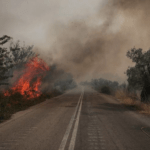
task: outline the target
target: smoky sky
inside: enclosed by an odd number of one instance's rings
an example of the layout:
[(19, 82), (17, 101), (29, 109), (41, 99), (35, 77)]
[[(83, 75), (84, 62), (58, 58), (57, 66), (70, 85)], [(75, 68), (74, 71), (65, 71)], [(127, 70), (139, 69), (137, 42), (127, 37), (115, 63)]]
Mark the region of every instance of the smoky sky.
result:
[(80, 80), (87, 80), (93, 78), (103, 77), (109, 79), (124, 81), (126, 78), (125, 72), (128, 66), (134, 65), (126, 56), (127, 51), (134, 47), (139, 48), (143, 48), (144, 50), (148, 50), (150, 46), (149, 41), (150, 31), (149, 27), (150, 23), (150, 0), (100, 0), (102, 1), (94, 0), (82, 0), (78, 1), (68, 0), (47, 0), (39, 1), (41, 0), (34, 1), (28, 0), (24, 1), (14, 0), (7, 1), (5, 0), (1, 0), (0, 18), (1, 23), (0, 26), (0, 35), (7, 34), (17, 39), (25, 41), (26, 43), (33, 44), (35, 48), (48, 63), (55, 64), (66, 71), (73, 74), (74, 78)]

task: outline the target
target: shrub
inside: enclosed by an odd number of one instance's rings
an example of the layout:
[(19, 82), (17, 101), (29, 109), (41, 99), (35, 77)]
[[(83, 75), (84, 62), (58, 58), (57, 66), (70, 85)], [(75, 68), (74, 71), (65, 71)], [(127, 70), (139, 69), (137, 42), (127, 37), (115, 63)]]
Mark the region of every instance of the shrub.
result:
[(101, 92), (105, 94), (109, 94), (108, 95), (112, 94), (112, 91), (110, 87), (108, 86), (105, 86), (101, 87)]

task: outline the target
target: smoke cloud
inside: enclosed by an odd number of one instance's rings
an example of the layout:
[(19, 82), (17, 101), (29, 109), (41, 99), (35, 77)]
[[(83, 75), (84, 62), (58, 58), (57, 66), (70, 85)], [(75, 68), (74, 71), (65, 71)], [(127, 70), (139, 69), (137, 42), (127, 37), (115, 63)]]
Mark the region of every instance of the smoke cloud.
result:
[[(138, 48), (140, 47), (146, 50), (150, 47), (149, 41), (150, 31), (149, 25), (150, 25), (150, 0), (100, 0), (102, 1), (94, 0), (82, 0), (79, 2), (65, 0), (59, 1), (60, 0), (50, 1), (44, 0), (44, 2), (37, 0), (36, 6), (32, 1), (20, 2), (19, 0), (15, 0), (16, 6), (18, 5), (18, 9), (13, 13), (9, 8), (13, 6), (15, 10), (15, 4), (11, 4), (12, 6), (7, 6), (8, 11), (4, 11), (4, 6), (0, 18), (1, 22), (0, 28), (4, 28), (5, 30), (0, 29), (1, 33), (8, 31), (5, 34), (12, 36), (9, 31), (13, 31), (15, 37), (21, 40), (20, 36), (27, 41), (31, 41), (35, 46), (35, 50), (42, 55), (44, 59), (50, 64), (56, 64), (60, 70), (62, 69), (69, 73), (73, 74), (74, 78), (80, 81), (85, 80), (89, 80), (92, 78), (98, 78), (102, 77), (108, 79), (116, 80), (122, 82), (126, 80), (126, 76), (124, 73), (128, 66), (134, 65), (126, 56), (127, 51), (134, 47)], [(2, 4), (5, 5), (6, 1), (2, 0)], [(21, 13), (20, 11), (25, 11)]]
[(91, 78), (103, 77), (109, 79), (117, 80), (122, 81), (126, 79), (126, 77), (124, 73), (129, 65), (132, 65), (131, 61), (126, 58), (126, 52), (132, 48), (135, 47), (139, 48), (140, 47), (146, 50), (149, 48), (149, 38), (150, 30), (149, 26), (150, 22), (150, 11), (149, 7), (150, 1), (146, 0), (142, 1), (138, 0), (129, 1), (131, 0), (109, 0), (97, 13), (94, 17), (98, 20), (102, 20), (99, 24), (95, 24), (89, 19), (82, 21), (76, 20), (72, 20), (68, 25), (64, 24), (56, 25), (54, 29), (56, 37), (56, 40), (52, 47), (53, 51), (53, 61), (57, 63), (62, 68), (67, 71), (72, 73), (76, 79), (83, 80)]

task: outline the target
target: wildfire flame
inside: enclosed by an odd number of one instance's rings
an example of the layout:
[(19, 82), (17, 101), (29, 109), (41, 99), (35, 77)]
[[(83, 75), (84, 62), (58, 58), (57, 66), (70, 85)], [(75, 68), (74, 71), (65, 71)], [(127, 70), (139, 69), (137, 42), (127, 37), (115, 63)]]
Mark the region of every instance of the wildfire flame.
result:
[[(47, 64), (41, 59), (36, 56), (37, 57), (32, 58), (25, 66), (24, 74), (21, 77), (14, 85), (11, 89), (13, 92), (13, 94), (17, 92), (18, 92), (22, 95), (28, 99), (30, 99), (38, 97), (41, 95), (41, 90), (40, 92), (39, 88), (41, 84), (41, 80), (42, 78), (45, 74), (45, 72), (49, 70), (49, 68)], [(9, 96), (11, 95), (8, 90), (4, 94), (5, 96)]]

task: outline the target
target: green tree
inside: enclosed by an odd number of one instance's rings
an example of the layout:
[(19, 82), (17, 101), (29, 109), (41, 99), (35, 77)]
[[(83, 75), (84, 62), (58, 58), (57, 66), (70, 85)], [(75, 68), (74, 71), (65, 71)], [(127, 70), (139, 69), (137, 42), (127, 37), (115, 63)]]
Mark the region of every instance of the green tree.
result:
[(141, 100), (142, 102), (146, 102), (150, 101), (149, 97), (150, 93), (150, 48), (147, 52), (143, 52), (141, 48), (137, 49), (136, 48), (132, 48), (131, 50), (127, 52), (127, 57), (131, 59), (135, 64), (135, 66), (133, 67), (129, 67), (126, 72), (127, 76), (128, 76), (128, 80), (129, 86), (130, 87), (136, 90), (136, 89), (140, 89), (142, 90), (141, 95)]
[(24, 46), (26, 45), (21, 46), (19, 41), (15, 42), (11, 41), (9, 48), (3, 47), (4, 43), (5, 44), (12, 39), (12, 38), (6, 35), (5, 35), (1, 37), (0, 38), (0, 85), (8, 85), (8, 81), (5, 79), (12, 77), (13, 71), (18, 68), (24, 66), (22, 65), (28, 61), (28, 60), (34, 56), (35, 56), (35, 54), (32, 50), (33, 46)]
[(15, 42), (12, 41), (10, 45), (10, 51), (11, 51), (13, 56), (13, 60), (16, 65), (21, 65), (19, 64), (25, 63), (31, 58), (35, 56), (35, 53), (32, 51), (33, 47), (34, 46), (26, 46), (24, 45), (22, 46), (19, 41)]
[(2, 45), (6, 43), (12, 38), (6, 35), (5, 35), (1, 37), (0, 38), (0, 85), (4, 85), (8, 84), (8, 83), (4, 81), (10, 77), (12, 76), (8, 75), (8, 73), (9, 69), (13, 67), (13, 63), (10, 53), (6, 47), (2, 47), (4, 46)]

